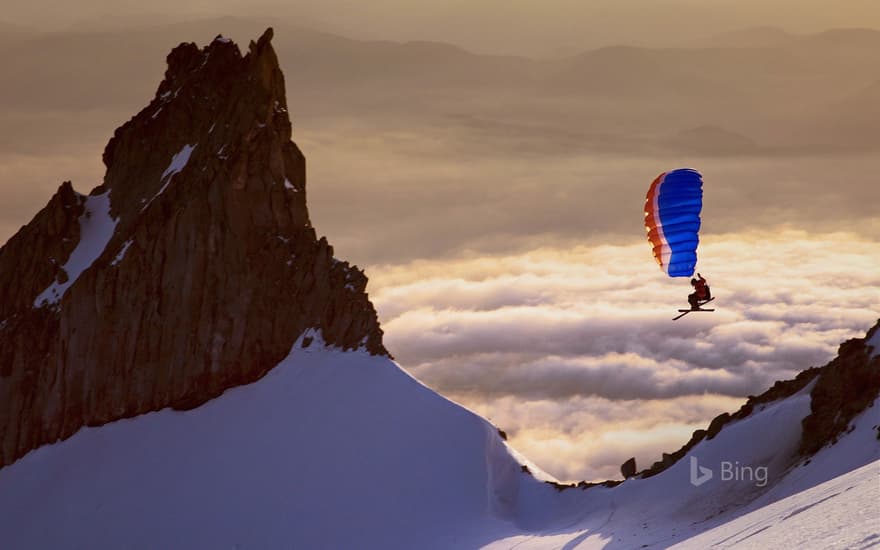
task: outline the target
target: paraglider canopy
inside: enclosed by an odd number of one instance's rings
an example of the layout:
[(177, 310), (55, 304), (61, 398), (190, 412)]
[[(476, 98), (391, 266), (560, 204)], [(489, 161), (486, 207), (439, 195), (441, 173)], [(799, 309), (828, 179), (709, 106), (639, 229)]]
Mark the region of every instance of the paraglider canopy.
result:
[(661, 269), (671, 277), (691, 277), (694, 273), (697, 261), (697, 250), (701, 220), (700, 215), (702, 207), (702, 177), (696, 170), (685, 168), (662, 173), (652, 182), (647, 194), (645, 206), (645, 224), (648, 240), (652, 247), (654, 257)]

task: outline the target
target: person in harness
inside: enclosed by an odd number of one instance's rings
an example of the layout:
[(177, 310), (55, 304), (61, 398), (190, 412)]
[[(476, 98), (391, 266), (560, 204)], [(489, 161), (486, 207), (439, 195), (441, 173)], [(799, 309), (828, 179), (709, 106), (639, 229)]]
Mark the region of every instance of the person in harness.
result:
[(692, 278), (691, 283), (695, 290), (696, 291), (688, 295), (688, 300), (692, 310), (700, 309), (699, 308), (700, 303), (711, 299), (711, 294), (710, 289), (705, 278), (702, 277), (700, 273), (696, 273), (698, 278)]

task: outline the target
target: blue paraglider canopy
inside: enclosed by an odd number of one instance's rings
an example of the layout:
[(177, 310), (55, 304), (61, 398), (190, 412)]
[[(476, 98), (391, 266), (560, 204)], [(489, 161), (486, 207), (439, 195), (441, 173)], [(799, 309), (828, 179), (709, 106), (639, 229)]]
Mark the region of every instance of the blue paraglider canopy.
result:
[(696, 268), (702, 205), (702, 177), (696, 170), (684, 168), (662, 173), (652, 183), (647, 194), (645, 208), (645, 224), (648, 238), (653, 250), (653, 254), (661, 269), (671, 277), (691, 277)]

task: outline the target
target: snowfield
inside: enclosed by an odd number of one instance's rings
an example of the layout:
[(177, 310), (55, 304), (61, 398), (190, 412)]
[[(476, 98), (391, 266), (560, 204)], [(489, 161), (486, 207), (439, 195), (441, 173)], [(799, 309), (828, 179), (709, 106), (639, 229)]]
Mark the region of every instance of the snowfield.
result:
[(672, 548), (681, 549), (734, 548), (759, 548), (783, 550), (815, 549), (864, 549), (880, 546), (880, 498), (878, 486), (880, 482), (880, 462), (875, 462), (815, 487), (764, 507), (696, 536)]
[(429, 390), (386, 358), (322, 349), (319, 337), (306, 350), (296, 345), (287, 359), (256, 383), (231, 390), (196, 409), (186, 412), (165, 410), (95, 428), (84, 428), (68, 440), (36, 450), (0, 471), (0, 546), (12, 549), (61, 548), (226, 549), (317, 548), (473, 548), (518, 531), (513, 524), (523, 498), (542, 508), (551, 519), (564, 514), (554, 489), (524, 474), (492, 426), (476, 415)]
[[(880, 423), (880, 404), (876, 403), (851, 424), (852, 430), (836, 444), (819, 452), (806, 464), (793, 459), (801, 432), (800, 420), (809, 413), (811, 383), (796, 395), (757, 408), (749, 417), (729, 424), (713, 439), (699, 443), (681, 460), (656, 476), (645, 479), (631, 479), (614, 488), (593, 488), (586, 491), (585, 516), (580, 523), (562, 533), (544, 532), (521, 535), (491, 543), (490, 548), (544, 549), (549, 548), (583, 549), (680, 548), (711, 548), (714, 542), (722, 548), (739, 547), (730, 540), (723, 541), (730, 533), (729, 523), (746, 514), (748, 526), (762, 521), (776, 526), (762, 536), (781, 537), (790, 528), (797, 528), (797, 521), (786, 524), (775, 521), (780, 509), (791, 512), (814, 500), (825, 498), (826, 491), (810, 489), (864, 467), (858, 479), (868, 479), (873, 471), (873, 481), (855, 494), (874, 521), (863, 521), (864, 517), (840, 515), (837, 522), (829, 521), (813, 526), (813, 534), (791, 548), (829, 548), (819, 540), (838, 537), (841, 528), (856, 532), (859, 538), (851, 542), (876, 534), (880, 543), (880, 514), (874, 513), (880, 504), (880, 442), (877, 437), (877, 428)], [(759, 537), (739, 542), (746, 548), (776, 548), (757, 543)], [(702, 467), (712, 471), (712, 478), (701, 482)], [(755, 468), (767, 467), (766, 477), (756, 474)], [(789, 499), (775, 508), (768, 506), (782, 499)], [(707, 538), (693, 539), (702, 532)]]
[[(809, 411), (809, 386), (795, 396), (766, 405), (745, 419), (730, 424), (713, 440), (701, 442), (682, 460), (651, 479), (631, 479), (618, 486), (559, 491), (522, 471), (522, 463), (487, 421), (425, 387), (389, 359), (325, 348), (318, 333), (311, 346), (294, 345), (288, 358), (256, 383), (233, 389), (190, 412), (165, 410), (80, 431), (68, 440), (38, 449), (0, 471), (0, 532), (4, 548), (161, 548), (165, 549), (362, 548), (534, 548), (708, 548), (712, 547), (865, 548), (880, 544), (880, 443), (877, 439), (880, 406), (875, 405), (854, 421), (852, 432), (802, 465), (792, 458), (800, 436), (800, 421)], [(737, 479), (725, 479), (725, 463), (736, 464)], [(766, 476), (755, 476), (757, 467), (766, 467)]]

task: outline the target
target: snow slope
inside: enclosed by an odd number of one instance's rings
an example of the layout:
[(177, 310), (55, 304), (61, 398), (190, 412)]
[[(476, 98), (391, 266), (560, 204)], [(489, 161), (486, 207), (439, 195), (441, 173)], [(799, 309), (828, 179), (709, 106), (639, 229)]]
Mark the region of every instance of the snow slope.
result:
[(779, 550), (824, 549), (865, 549), (880, 546), (880, 462), (874, 462), (861, 468), (759, 509), (696, 536), (672, 548), (701, 550), (708, 548), (771, 548)]
[[(751, 416), (728, 424), (714, 439), (698, 443), (684, 459), (652, 478), (628, 480), (617, 487), (557, 490), (522, 472), (521, 462), (486, 421), (425, 387), (386, 358), (324, 348), (318, 333), (309, 347), (296, 343), (287, 359), (256, 383), (230, 390), (196, 409), (186, 412), (165, 410), (95, 428), (85, 428), (66, 441), (38, 449), (0, 471), (0, 536), (4, 548), (383, 548), (480, 548), (643, 548), (774, 547), (821, 548), (839, 545), (863, 548), (880, 543), (878, 468), (880, 464), (880, 402), (853, 421), (851, 431), (803, 464), (794, 458), (800, 436), (800, 421), (809, 411), (811, 385), (794, 396), (758, 407)], [(767, 475), (724, 479), (724, 462), (740, 467), (767, 467)], [(709, 468), (713, 478), (695, 485), (691, 479)]]
[(319, 338), (304, 350), (297, 344), (287, 359), (256, 383), (231, 390), (196, 409), (184, 412), (165, 410), (95, 428), (85, 428), (66, 441), (38, 449), (0, 471), (0, 530), (3, 548), (311, 548), (473, 548), (516, 531), (521, 499), (542, 511), (551, 522), (566, 516), (555, 490), (523, 473), (492, 425), (420, 384), (387, 358), (324, 349)]
[[(827, 497), (852, 474), (859, 480), (874, 479), (855, 493), (861, 502), (872, 499), (880, 503), (880, 480), (876, 476), (880, 451), (877, 428), (880, 423), (880, 403), (876, 402), (851, 424), (852, 430), (836, 444), (820, 451), (804, 465), (794, 458), (801, 432), (800, 420), (809, 413), (811, 383), (796, 395), (765, 405), (748, 417), (727, 425), (714, 439), (700, 442), (681, 460), (656, 476), (645, 479), (631, 479), (614, 488), (592, 488), (585, 492), (589, 497), (581, 522), (561, 531), (549, 530), (502, 539), (491, 544), (491, 548), (543, 549), (547, 548), (586, 549), (666, 548), (680, 544), (685, 548), (708, 548), (715, 542), (731, 548), (731, 541), (723, 539), (735, 531), (759, 525), (768, 527), (763, 537), (784, 537), (788, 527), (778, 519), (780, 513), (789, 513)], [(798, 548), (826, 548), (824, 541), (835, 539), (842, 528), (862, 538), (848, 540), (853, 543), (875, 534), (880, 544), (880, 516), (874, 514), (873, 521), (864, 522), (864, 516), (826, 511), (835, 520), (812, 526), (809, 536), (804, 534)], [(692, 483), (692, 458), (698, 478), (702, 467), (713, 471), (713, 478), (696, 486)], [(741, 540), (742, 547), (773, 548), (756, 542), (762, 538)], [(766, 484), (759, 486), (762, 476), (755, 475), (754, 468), (767, 466)], [(732, 464), (730, 479), (722, 479), (723, 461)], [(744, 466), (753, 467), (752, 475), (746, 475)], [(836, 506), (829, 499), (824, 507)], [(797, 528), (799, 522), (790, 522), (791, 528)], [(702, 532), (706, 538), (693, 538)], [(866, 507), (868, 514), (877, 507)]]

